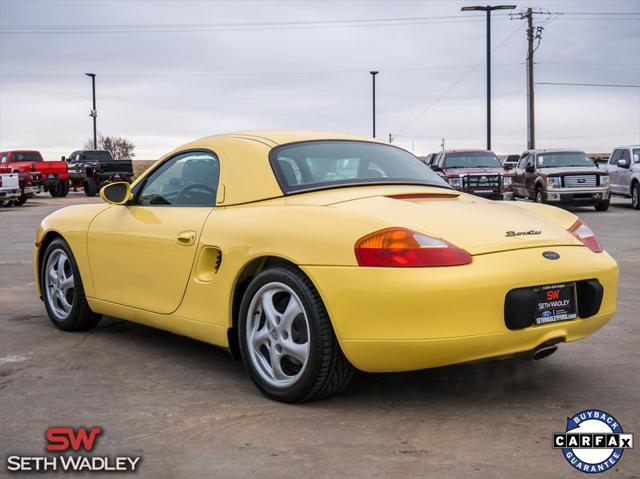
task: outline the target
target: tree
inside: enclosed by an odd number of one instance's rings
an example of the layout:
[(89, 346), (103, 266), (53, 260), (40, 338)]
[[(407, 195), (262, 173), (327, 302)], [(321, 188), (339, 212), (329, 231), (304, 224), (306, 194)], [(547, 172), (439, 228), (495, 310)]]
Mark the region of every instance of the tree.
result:
[[(135, 148), (134, 144), (125, 138), (114, 136), (105, 136), (101, 134), (98, 139), (98, 149), (110, 151), (114, 159), (118, 160), (125, 159), (131, 159), (135, 156), (134, 149)], [(93, 149), (93, 139), (89, 138), (83, 147), (86, 149)]]

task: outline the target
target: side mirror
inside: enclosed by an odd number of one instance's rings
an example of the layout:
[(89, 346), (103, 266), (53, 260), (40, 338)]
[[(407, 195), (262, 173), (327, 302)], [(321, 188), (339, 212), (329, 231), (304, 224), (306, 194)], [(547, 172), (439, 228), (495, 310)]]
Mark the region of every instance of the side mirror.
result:
[(621, 159), (617, 161), (617, 166), (623, 168), (629, 168), (630, 164), (628, 160), (624, 159)]
[(103, 187), (100, 192), (100, 196), (102, 200), (110, 204), (117, 205), (121, 205), (127, 203), (131, 197), (131, 185), (127, 182), (114, 182)]
[(505, 171), (509, 171), (513, 169), (513, 165), (508, 163), (505, 163), (503, 166), (503, 167)]
[(67, 161), (67, 159), (64, 155), (61, 157), (61, 161)]
[(430, 165), (429, 165), (432, 170), (437, 172), (442, 171), (442, 168), (436, 164), (432, 164)]
[(534, 166), (530, 164), (527, 164), (525, 168), (525, 172), (530, 173), (536, 172), (535, 171)]

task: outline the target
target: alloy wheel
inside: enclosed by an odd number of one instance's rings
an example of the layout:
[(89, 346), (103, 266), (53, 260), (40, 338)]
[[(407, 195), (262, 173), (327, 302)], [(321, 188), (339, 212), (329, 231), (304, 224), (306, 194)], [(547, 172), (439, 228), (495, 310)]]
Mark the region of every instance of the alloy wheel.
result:
[(277, 388), (285, 388), (296, 382), (303, 373), (308, 362), (310, 349), (310, 339), (308, 318), (301, 301), (297, 294), (287, 285), (277, 282), (264, 284), (253, 296), (246, 316), (246, 341), (250, 361), (262, 379), (270, 385)]
[(45, 291), (46, 299), (51, 311), (57, 320), (63, 321), (69, 317), (72, 309), (75, 297), (75, 285), (73, 271), (70, 261), (65, 252), (61, 249), (56, 249), (48, 257), (45, 269), (45, 276), (44, 280), (46, 292)]

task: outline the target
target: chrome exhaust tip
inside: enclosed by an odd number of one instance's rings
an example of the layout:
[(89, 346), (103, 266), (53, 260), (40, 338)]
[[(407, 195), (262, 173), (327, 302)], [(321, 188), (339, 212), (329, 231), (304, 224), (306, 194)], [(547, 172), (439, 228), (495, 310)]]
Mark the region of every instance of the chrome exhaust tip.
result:
[(557, 351), (558, 347), (556, 346), (548, 346), (546, 347), (541, 347), (533, 351), (531, 355), (531, 359), (535, 361), (541, 360), (548, 357)]

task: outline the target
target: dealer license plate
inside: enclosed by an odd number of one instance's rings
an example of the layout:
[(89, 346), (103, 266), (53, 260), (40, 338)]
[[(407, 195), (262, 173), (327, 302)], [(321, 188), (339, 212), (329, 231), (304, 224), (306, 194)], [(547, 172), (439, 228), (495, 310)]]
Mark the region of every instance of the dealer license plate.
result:
[(575, 293), (575, 283), (563, 284), (549, 285), (533, 288), (533, 291), (537, 293), (538, 298), (536, 308), (535, 323), (539, 325), (555, 322), (573, 320), (577, 318)]

